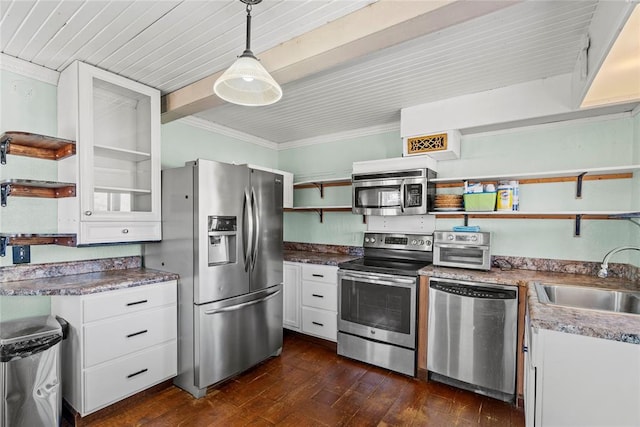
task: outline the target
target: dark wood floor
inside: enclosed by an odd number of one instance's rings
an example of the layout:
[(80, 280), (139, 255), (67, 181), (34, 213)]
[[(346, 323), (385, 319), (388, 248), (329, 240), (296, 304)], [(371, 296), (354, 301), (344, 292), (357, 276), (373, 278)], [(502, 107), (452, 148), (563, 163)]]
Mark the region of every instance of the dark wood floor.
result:
[(491, 426), (524, 426), (523, 412), (509, 404), (434, 382), (427, 383), (336, 355), (334, 351), (297, 335), (286, 333), (282, 355), (271, 359), (208, 392), (205, 398), (197, 399), (173, 385), (154, 395), (145, 397), (113, 414), (102, 416), (90, 422), (92, 426), (299, 426)]

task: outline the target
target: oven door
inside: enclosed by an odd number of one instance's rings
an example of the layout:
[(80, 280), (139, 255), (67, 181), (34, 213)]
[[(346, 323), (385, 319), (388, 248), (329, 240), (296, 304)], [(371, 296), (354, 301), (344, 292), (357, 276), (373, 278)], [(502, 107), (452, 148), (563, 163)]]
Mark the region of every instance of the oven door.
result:
[(369, 180), (354, 182), (352, 188), (352, 210), (353, 214), (374, 215), (407, 215), (426, 214), (428, 210), (427, 178), (408, 178), (406, 179)]
[(489, 246), (479, 246), (434, 243), (433, 252), (433, 264), (438, 266), (453, 267), (472, 269), (489, 270), (491, 265), (490, 254), (490, 250)]
[(339, 288), (338, 299), (338, 330), (365, 338), (392, 344), (412, 349), (416, 348), (416, 278), (412, 277), (339, 270), (338, 275)]

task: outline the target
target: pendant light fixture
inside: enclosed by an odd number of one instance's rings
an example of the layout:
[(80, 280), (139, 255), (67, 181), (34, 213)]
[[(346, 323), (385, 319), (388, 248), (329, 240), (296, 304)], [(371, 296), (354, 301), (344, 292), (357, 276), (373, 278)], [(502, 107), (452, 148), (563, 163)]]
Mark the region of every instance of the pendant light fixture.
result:
[(246, 49), (238, 58), (215, 82), (213, 88), (217, 96), (231, 103), (247, 106), (261, 106), (273, 104), (282, 98), (282, 89), (262, 65), (250, 49), (251, 29), (251, 11), (253, 5), (259, 4), (262, 0), (239, 0), (246, 5), (247, 16), (246, 37)]

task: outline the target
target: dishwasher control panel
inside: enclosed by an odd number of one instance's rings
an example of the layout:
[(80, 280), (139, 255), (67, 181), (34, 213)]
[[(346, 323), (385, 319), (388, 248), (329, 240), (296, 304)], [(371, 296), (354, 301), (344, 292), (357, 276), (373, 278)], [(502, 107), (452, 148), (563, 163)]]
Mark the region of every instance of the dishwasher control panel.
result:
[(517, 291), (513, 290), (490, 287), (479, 286), (459, 283), (445, 282), (440, 282), (436, 280), (430, 280), (430, 288), (447, 293), (466, 297), (475, 298), (500, 299), (517, 299)]

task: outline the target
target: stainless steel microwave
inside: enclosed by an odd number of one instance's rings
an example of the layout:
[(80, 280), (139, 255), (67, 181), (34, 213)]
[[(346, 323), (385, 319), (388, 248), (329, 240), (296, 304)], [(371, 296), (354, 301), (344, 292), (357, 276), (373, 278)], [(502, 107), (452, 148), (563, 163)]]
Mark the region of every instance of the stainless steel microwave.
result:
[(431, 207), (435, 196), (435, 184), (428, 182), (436, 176), (436, 172), (426, 169), (415, 169), (387, 172), (365, 173), (352, 174), (352, 212), (355, 214), (384, 216), (389, 215), (415, 215), (426, 214)]

